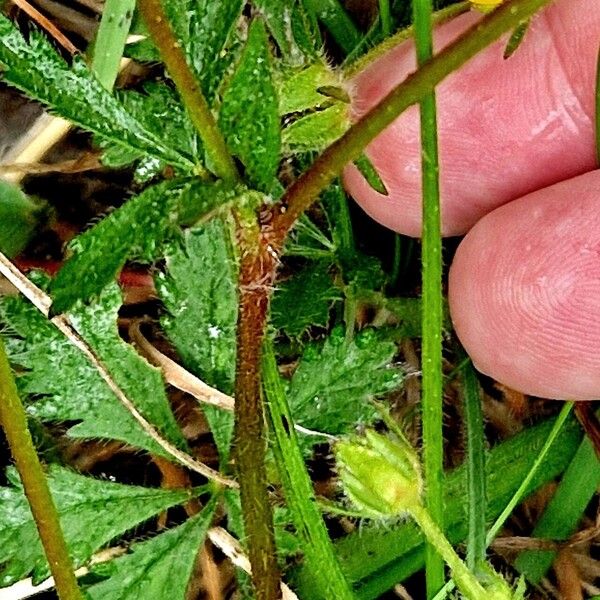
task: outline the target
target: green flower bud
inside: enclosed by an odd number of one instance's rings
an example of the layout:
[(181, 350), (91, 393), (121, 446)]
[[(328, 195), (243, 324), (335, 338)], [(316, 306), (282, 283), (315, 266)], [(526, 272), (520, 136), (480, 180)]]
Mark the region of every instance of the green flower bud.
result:
[(395, 440), (371, 430), (367, 430), (364, 437), (337, 443), (335, 450), (340, 477), (345, 493), (362, 512), (371, 517), (396, 516), (409, 512), (411, 508), (421, 504), (422, 482), (418, 458), (414, 450), (403, 437)]

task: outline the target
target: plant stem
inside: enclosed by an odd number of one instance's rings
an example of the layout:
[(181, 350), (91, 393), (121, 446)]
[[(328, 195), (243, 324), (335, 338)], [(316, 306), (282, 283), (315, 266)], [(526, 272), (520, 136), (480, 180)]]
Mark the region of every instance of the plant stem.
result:
[(379, 0), (379, 14), (381, 25), (382, 30), (382, 34), (387, 38), (392, 32), (392, 18), (390, 8), (390, 0)]
[(106, 0), (98, 32), (94, 43), (92, 67), (98, 79), (107, 90), (112, 90), (119, 71), (119, 67), (135, 7), (135, 0)]
[(71, 560), (61, 527), (57, 511), (41, 464), (37, 455), (28, 429), (26, 413), (19, 397), (2, 339), (0, 338), (0, 422), (5, 432), (8, 443), (23, 485), (24, 491), (29, 503), (51, 571), (55, 581), (56, 590), (61, 600), (82, 600), (83, 597), (78, 587)]
[(180, 43), (175, 36), (162, 6), (161, 0), (138, 0), (138, 9), (165, 64), (169, 73), (177, 88), (192, 122), (199, 133), (215, 173), (219, 177), (225, 180), (236, 180), (238, 176), (237, 169), (210, 109), (197, 81), (188, 64)]
[[(422, 384), (423, 388), (422, 401), (423, 468), (425, 483), (425, 502), (430, 516), (439, 528), (443, 530), (443, 439), (442, 422), (443, 418), (442, 377), (442, 255), (439, 186), (439, 171), (435, 91), (431, 91), (420, 103), (423, 216), (422, 243)], [(432, 28), (431, 24), (432, 0), (413, 0), (413, 16), (417, 62), (420, 67), (431, 59), (433, 54)], [(431, 599), (444, 584), (444, 566), (441, 558), (434, 546), (428, 544), (426, 548), (426, 577), (427, 597)]]
[(263, 364), (264, 386), (274, 440), (274, 452), (287, 501), (290, 507), (295, 526), (301, 540), (306, 566), (315, 582), (321, 597), (339, 600), (353, 600), (355, 596), (342, 571), (317, 504), (314, 492), (298, 442), (292, 418), (276, 363), (271, 340), (265, 340), (263, 352)]
[(485, 560), (486, 548), (486, 516), (487, 503), (486, 499), (485, 448), (483, 426), (483, 416), (478, 381), (472, 364), (469, 360), (462, 368), (463, 373), (464, 407), (466, 420), (468, 497), (469, 501), (469, 526), (467, 542), (467, 564), (472, 571), (476, 572), (479, 565)]
[(512, 497), (500, 515), (496, 520), (488, 532), (486, 539), (486, 545), (489, 545), (494, 539), (510, 515), (528, 491), (533, 479), (540, 467), (552, 445), (557, 437), (574, 406), (574, 402), (565, 402), (544, 444), (529, 471)]
[(546, 4), (550, 0), (512, 0), (502, 5), (468, 30), (389, 93), (377, 106), (354, 125), (338, 140), (326, 149), (304, 173), (288, 188), (281, 201), (273, 207), (270, 226), (273, 232), (272, 241), (278, 249), (281, 245), (289, 230), (302, 213), (314, 202), (322, 190), (329, 185), (347, 164), (357, 159), (367, 144), (397, 118), (404, 110), (420, 101), (446, 77), (507, 31), (511, 30)]
[(264, 405), (261, 395), (261, 354), (269, 303), (269, 292), (272, 281), (268, 275), (275, 272), (274, 258), (259, 241), (257, 227), (252, 228), (249, 223), (238, 223), (237, 229), (241, 251), (239, 285), (240, 294), (237, 333), (237, 356), (235, 390), (235, 460), (240, 486), (240, 493), (253, 579), (257, 600), (273, 600), (281, 596), (280, 580), (273, 529), (273, 517), (267, 489), (268, 482), (265, 463), (267, 445), (264, 430)]
[(470, 600), (482, 600), (485, 598), (491, 599), (491, 594), (484, 589), (457, 554), (448, 540), (432, 518), (427, 509), (421, 506), (416, 506), (411, 508), (409, 512), (421, 529), (428, 540), (437, 550), (451, 569), (453, 578), (461, 592)]

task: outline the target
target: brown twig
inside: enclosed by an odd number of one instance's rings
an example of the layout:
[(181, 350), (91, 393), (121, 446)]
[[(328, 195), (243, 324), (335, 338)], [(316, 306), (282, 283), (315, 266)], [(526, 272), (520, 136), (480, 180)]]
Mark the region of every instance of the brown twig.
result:
[(73, 55), (79, 52), (77, 47), (46, 17), (34, 7), (26, 0), (12, 0), (13, 4), (22, 10), (35, 21), (38, 25), (44, 29), (68, 52)]

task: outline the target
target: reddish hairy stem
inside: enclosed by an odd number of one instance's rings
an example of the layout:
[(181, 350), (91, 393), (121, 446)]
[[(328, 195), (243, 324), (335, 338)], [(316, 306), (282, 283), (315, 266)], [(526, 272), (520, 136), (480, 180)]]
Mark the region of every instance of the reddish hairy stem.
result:
[[(236, 403), (235, 418), (235, 459), (239, 477), (241, 501), (246, 513), (251, 509), (253, 529), (248, 549), (257, 600), (273, 600), (281, 597), (280, 577), (276, 557), (276, 548), (272, 531), (273, 515), (267, 491), (268, 482), (264, 462), (267, 446), (265, 437), (264, 408), (261, 393), (261, 351), (268, 311), (270, 291), (276, 267), (276, 261), (261, 242), (253, 244), (255, 231), (238, 226), (241, 248), (253, 250), (244, 252), (241, 259), (239, 285), (239, 310), (237, 336), (237, 356), (235, 394)], [(257, 537), (261, 543), (252, 543)]]

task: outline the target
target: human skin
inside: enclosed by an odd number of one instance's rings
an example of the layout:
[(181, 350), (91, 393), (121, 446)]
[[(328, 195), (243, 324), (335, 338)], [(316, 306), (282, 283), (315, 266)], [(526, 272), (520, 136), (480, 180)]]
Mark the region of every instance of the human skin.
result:
[[(499, 206), (530, 192), (595, 168), (594, 123), (594, 94), (600, 26), (600, 6), (597, 0), (559, 0), (533, 18), (522, 43), (513, 56), (505, 61), (503, 54), (508, 35), (482, 52), (437, 87), (438, 127), (443, 235), (463, 235), (483, 216)], [(411, 107), (367, 147), (366, 152), (390, 193), (386, 196), (374, 191), (355, 166), (351, 165), (344, 170), (344, 184), (347, 190), (373, 219), (397, 231), (417, 238), (421, 232), (421, 170), (418, 107)], [(415, 69), (414, 44), (410, 41), (401, 44), (375, 61), (348, 83), (353, 119), (357, 120)], [(482, 16), (472, 11), (437, 28), (434, 36), (436, 50), (441, 49)]]
[(600, 169), (591, 172), (532, 193), (499, 208), (482, 218), (468, 233), (457, 250), (449, 275), (449, 304), (455, 330), (478, 370), (515, 389), (531, 395), (556, 399), (591, 400), (600, 396)]

